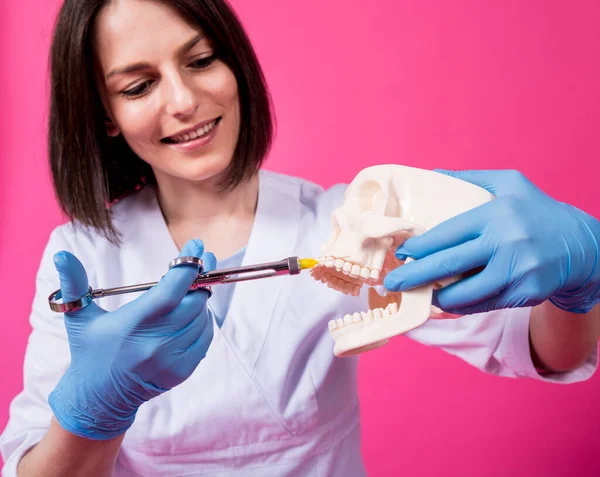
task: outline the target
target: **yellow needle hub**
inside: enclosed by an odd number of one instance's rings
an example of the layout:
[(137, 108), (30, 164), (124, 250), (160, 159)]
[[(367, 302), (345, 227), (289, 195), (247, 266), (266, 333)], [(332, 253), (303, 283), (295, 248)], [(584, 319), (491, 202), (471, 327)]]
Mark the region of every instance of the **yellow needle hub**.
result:
[(313, 268), (319, 263), (318, 260), (311, 258), (307, 258), (303, 259), (299, 259), (300, 268), (301, 270)]

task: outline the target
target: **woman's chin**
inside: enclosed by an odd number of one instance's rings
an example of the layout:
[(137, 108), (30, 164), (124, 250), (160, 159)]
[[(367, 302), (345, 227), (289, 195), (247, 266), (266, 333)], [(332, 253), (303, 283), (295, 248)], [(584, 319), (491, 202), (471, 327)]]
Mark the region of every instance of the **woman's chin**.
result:
[(163, 181), (169, 181), (197, 183), (205, 182), (216, 183), (220, 181), (224, 176), (231, 161), (220, 157), (215, 157), (211, 158), (206, 157), (193, 160), (187, 160), (186, 163), (179, 163), (178, 167), (158, 170), (154, 168), (156, 177), (159, 184)]

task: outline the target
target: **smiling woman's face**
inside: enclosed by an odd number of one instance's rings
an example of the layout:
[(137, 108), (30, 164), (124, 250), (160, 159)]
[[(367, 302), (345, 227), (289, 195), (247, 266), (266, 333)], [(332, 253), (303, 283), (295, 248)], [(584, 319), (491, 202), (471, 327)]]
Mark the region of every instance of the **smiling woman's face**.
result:
[(218, 179), (231, 162), (237, 143), (240, 127), (240, 113), (237, 82), (231, 69), (216, 57), (211, 44), (200, 29), (189, 24), (168, 6), (149, 0), (119, 0), (111, 3), (100, 12), (94, 24), (94, 41), (96, 54), (100, 64), (99, 85), (108, 114), (114, 124), (108, 127), (110, 135), (121, 134), (135, 153), (152, 167), (159, 184), (165, 180), (201, 181), (213, 178)]

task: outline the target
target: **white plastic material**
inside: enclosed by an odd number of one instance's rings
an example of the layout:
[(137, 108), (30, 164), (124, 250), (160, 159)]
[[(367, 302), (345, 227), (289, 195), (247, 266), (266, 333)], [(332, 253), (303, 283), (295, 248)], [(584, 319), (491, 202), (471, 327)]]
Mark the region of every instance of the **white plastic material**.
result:
[[(364, 284), (382, 291), (383, 279), (388, 272), (404, 263), (395, 257), (395, 249), (410, 236), (419, 235), (446, 220), (494, 199), (494, 195), (480, 187), (440, 173), (398, 165), (380, 165), (363, 169), (347, 188), (343, 205), (332, 213), (331, 237), (321, 248), (320, 264), (310, 272), (314, 278), (343, 293), (357, 296)], [(360, 353), (387, 343), (388, 339), (422, 325), (435, 311), (431, 303), (433, 289), (456, 281), (461, 277), (452, 277), (440, 283), (427, 285), (402, 293), (387, 293), (382, 296), (373, 288), (369, 290), (369, 311), (346, 316), (328, 323), (335, 342), (334, 351), (335, 356), (348, 356)]]

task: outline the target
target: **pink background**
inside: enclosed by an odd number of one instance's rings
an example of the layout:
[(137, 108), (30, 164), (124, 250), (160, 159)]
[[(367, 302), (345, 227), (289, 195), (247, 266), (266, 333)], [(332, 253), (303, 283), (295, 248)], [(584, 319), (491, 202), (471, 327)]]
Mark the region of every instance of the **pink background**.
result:
[[(600, 96), (600, 4), (597, 0), (559, 1), (490, 1), (308, 0), (303, 1), (239, 0), (232, 1), (247, 27), (265, 69), (275, 103), (279, 123), (277, 143), (268, 164), (269, 169), (309, 178), (326, 186), (351, 179), (364, 166), (391, 161), (426, 168), (518, 168), (557, 199), (573, 203), (599, 218)], [(428, 349), (400, 337), (390, 345), (363, 356), (360, 379), (364, 430), (364, 456), (371, 476), (600, 476), (600, 376), (570, 387), (489, 377), (438, 350)], [(7, 3), (0, 17), (2, 64), (0, 134), (0, 317), (2, 336), (0, 351), (0, 427), (6, 424), (10, 399), (21, 389), (23, 353), (30, 328), (27, 320), (34, 289), (34, 276), (50, 229), (62, 221), (53, 197), (46, 162), (47, 49), (57, 1), (23, 0)]]

